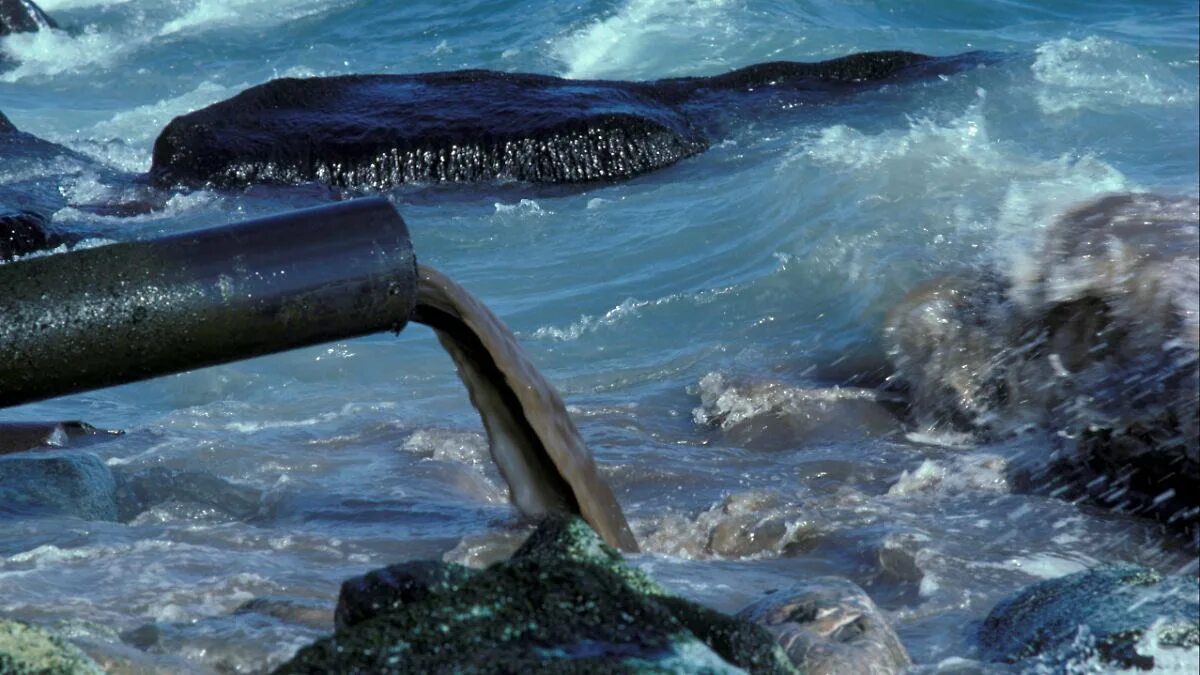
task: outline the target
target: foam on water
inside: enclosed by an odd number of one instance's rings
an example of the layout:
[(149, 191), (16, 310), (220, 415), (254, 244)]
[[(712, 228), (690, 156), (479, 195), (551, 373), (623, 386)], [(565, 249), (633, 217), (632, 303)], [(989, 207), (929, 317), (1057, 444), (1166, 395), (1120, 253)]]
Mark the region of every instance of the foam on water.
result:
[(712, 56), (720, 44), (729, 41), (737, 25), (728, 13), (733, 4), (726, 0), (626, 0), (614, 14), (594, 21), (555, 41), (551, 53), (565, 65), (564, 76), (577, 79), (618, 78), (634, 79), (667, 75), (680, 72), (699, 73), (710, 69), (719, 63)]
[(1042, 44), (1036, 49), (1037, 57), (1031, 69), (1036, 81), (1043, 85), (1037, 93), (1037, 100), (1043, 111), (1049, 114), (1058, 114), (1085, 109), (1112, 110), (1130, 106), (1180, 106), (1194, 104), (1197, 96), (1170, 68), (1137, 49), (1116, 41), (1096, 36), (1080, 39), (1066, 38)]
[[(62, 29), (9, 35), (0, 40), (0, 48), (6, 57), (17, 63), (16, 67), (0, 74), (0, 81), (13, 83), (44, 80), (60, 76), (111, 71), (135, 60), (139, 52), (181, 37), (191, 38), (208, 30), (223, 29), (242, 29), (259, 30), (298, 20), (335, 9), (342, 4), (309, 0), (238, 0), (234, 2), (202, 0), (166, 3), (127, 9), (123, 7), (113, 14), (101, 13), (93, 22), (66, 26)], [(127, 4), (123, 2), (86, 2), (69, 4), (61, 9), (82, 10), (108, 9)], [(43, 7), (49, 13), (59, 8)]]
[(158, 35), (165, 36), (183, 32), (194, 33), (230, 26), (243, 27), (258, 27), (274, 25), (307, 17), (335, 9), (346, 4), (346, 2), (330, 2), (326, 0), (194, 0), (184, 5), (188, 8), (180, 15), (168, 21), (159, 29)]
[[(227, 98), (244, 89), (247, 85), (226, 86), (206, 79), (192, 90), (177, 96), (119, 112), (106, 121), (95, 124), (83, 137), (104, 144), (99, 151), (90, 153), (118, 168), (130, 172), (144, 172), (150, 168), (150, 148), (159, 132), (171, 119)], [(88, 153), (89, 148), (76, 143), (74, 147)], [(121, 144), (115, 147), (110, 143), (115, 140)]]
[(992, 492), (1009, 492), (1009, 485), (1006, 477), (1007, 463), (1004, 458), (986, 453), (973, 453), (942, 462), (926, 459), (916, 469), (903, 471), (897, 482), (888, 489), (888, 494), (894, 496), (936, 493), (940, 494)]
[(44, 10), (48, 12), (57, 12), (61, 10), (69, 10), (98, 7), (109, 7), (127, 4), (133, 0), (39, 0), (37, 4)]
[(1012, 141), (993, 138), (987, 114), (988, 93), (980, 88), (976, 101), (960, 114), (946, 119), (918, 117), (909, 120), (908, 128), (868, 134), (845, 124), (822, 128), (800, 151), (811, 161), (842, 171), (849, 171), (865, 183), (864, 188), (881, 205), (916, 201), (923, 215), (922, 230), (929, 233), (929, 244), (961, 246), (965, 243), (988, 255), (975, 260), (1001, 261), (1000, 267), (1015, 277), (1028, 267), (1030, 250), (1038, 241), (1042, 230), (1068, 207), (1104, 193), (1137, 190), (1137, 186), (1112, 165), (1092, 155), (1042, 158), (1029, 153)]
[(18, 62), (17, 67), (0, 74), (0, 81), (11, 83), (48, 78), (62, 74), (97, 69), (106, 69), (118, 63), (148, 40), (137, 36), (137, 31), (121, 34), (104, 31), (95, 26), (88, 26), (74, 34), (61, 30), (48, 30), (10, 35), (0, 41), (0, 48), (9, 59)]

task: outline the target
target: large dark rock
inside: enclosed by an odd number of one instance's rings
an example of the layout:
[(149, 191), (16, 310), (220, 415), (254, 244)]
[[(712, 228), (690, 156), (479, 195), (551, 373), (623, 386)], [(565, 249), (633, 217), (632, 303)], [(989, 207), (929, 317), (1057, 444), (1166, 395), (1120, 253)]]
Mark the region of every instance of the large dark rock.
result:
[(1014, 483), (1073, 497), (1087, 496), (1118, 511), (1149, 514), (1183, 530), (1193, 530), (1200, 519), (1200, 504), (1195, 487), (1200, 481), (1200, 267), (1200, 201), (1141, 193), (1102, 196), (1065, 214), (1047, 229), (1045, 243), (1032, 259), (1031, 273), (1016, 284), (999, 273), (947, 278), (916, 290), (888, 316), (885, 335), (898, 380), (907, 384), (913, 415), (922, 426), (957, 426), (1000, 437), (1034, 426), (1056, 433), (1063, 447), (1056, 462), (1037, 456), (1018, 463)]
[(987, 657), (997, 661), (1011, 662), (1074, 647), (1082, 632), (1101, 658), (1124, 667), (1151, 668), (1155, 666), (1154, 654), (1142, 654), (1137, 649), (1137, 643), (1151, 631), (1158, 647), (1196, 649), (1200, 643), (1200, 604), (1196, 577), (1165, 577), (1150, 569), (1133, 565), (1094, 569), (1038, 583), (999, 603), (984, 621), (978, 636)]
[[(468, 672), (483, 673), (540, 672), (602, 673), (623, 672), (796, 672), (766, 630), (669, 595), (643, 574), (625, 565), (619, 553), (601, 542), (579, 518), (550, 517), (510, 559), (475, 574), (440, 562), (390, 569), (347, 584), (338, 615), (354, 617), (354, 622), (336, 633), (301, 650), (279, 673), (374, 672), (386, 673)], [(363, 598), (367, 587), (381, 588), (378, 600)]]
[(24, 32), (34, 32), (45, 29), (58, 28), (57, 24), (48, 16), (31, 0), (0, 0), (0, 36)]
[(836, 675), (840, 673), (854, 673), (862, 675), (895, 675), (911, 665), (911, 660), (896, 634), (869, 596), (853, 582), (839, 577), (824, 577), (810, 580), (768, 595), (739, 612), (737, 617), (765, 627), (774, 635), (793, 663), (809, 675)]
[(571, 183), (620, 180), (670, 165), (706, 149), (711, 141), (701, 132), (705, 104), (731, 92), (802, 91), (820, 95), (859, 88), (865, 82), (878, 82), (963, 67), (963, 59), (936, 59), (905, 52), (876, 52), (818, 63), (781, 62), (756, 65), (716, 77), (637, 82), (569, 80), (552, 76), (475, 70), (404, 75), (360, 75), (320, 78), (285, 78), (254, 87), (232, 98), (172, 120), (156, 140), (150, 177), (159, 185), (244, 186), (259, 183), (295, 184), (315, 181), (339, 187), (382, 189), (410, 182), (522, 181), (541, 183)]

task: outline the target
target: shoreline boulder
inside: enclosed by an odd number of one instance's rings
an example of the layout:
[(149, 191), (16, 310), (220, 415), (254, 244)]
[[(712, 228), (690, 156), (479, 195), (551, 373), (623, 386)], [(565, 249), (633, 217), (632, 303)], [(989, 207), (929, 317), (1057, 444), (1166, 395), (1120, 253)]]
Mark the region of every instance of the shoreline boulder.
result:
[(626, 672), (797, 673), (767, 630), (672, 596), (640, 572), (625, 565), (620, 554), (600, 541), (581, 519), (551, 515), (509, 560), (477, 572), (448, 563), (404, 564), (348, 581), (339, 604), (339, 631), (304, 648), (276, 673), (377, 672), (385, 673), (462, 672)]
[(1128, 668), (1150, 669), (1155, 667), (1155, 655), (1138, 652), (1138, 643), (1150, 632), (1159, 648), (1200, 649), (1200, 590), (1195, 577), (1164, 576), (1148, 568), (1136, 566), (1113, 566), (1093, 569), (1037, 583), (1002, 601), (990, 612), (980, 628), (979, 639), (987, 658), (1010, 663), (1073, 648), (1082, 633), (1102, 660)]
[(619, 181), (668, 166), (707, 149), (714, 141), (703, 132), (714, 108), (728, 108), (731, 99), (775, 91), (817, 103), (879, 83), (953, 72), (984, 60), (978, 53), (940, 59), (907, 52), (870, 52), (817, 63), (778, 62), (754, 65), (719, 76), (678, 78), (647, 82), (573, 80), (544, 75), (477, 70), (397, 75), (361, 75), (278, 79), (246, 90), (229, 99), (171, 120), (156, 139), (149, 179), (158, 186), (239, 188), (257, 184), (298, 184), (316, 182), (340, 188), (382, 190), (413, 182), (518, 181), (557, 184)]
[(1178, 530), (1194, 530), (1200, 521), (1200, 505), (1195, 488), (1200, 480), (1200, 202), (1193, 198), (1140, 194), (1106, 195), (1070, 210), (1051, 225), (1027, 278), (1008, 279), (998, 272), (946, 278), (914, 291), (889, 314), (884, 332), (898, 381), (907, 387), (912, 418), (921, 426), (965, 428), (987, 437), (1003, 437), (1036, 427), (1056, 435), (1059, 452), (1020, 461), (1013, 483), (1073, 498), (1086, 497), (1116, 511), (1149, 515)]

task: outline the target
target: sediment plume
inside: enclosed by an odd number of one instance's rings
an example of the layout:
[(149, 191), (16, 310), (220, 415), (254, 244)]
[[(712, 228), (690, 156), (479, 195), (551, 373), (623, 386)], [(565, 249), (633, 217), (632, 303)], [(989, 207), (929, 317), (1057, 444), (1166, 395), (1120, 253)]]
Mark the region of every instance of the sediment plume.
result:
[(533, 518), (556, 512), (578, 513), (607, 543), (624, 551), (638, 551), (637, 543), (610, 488), (598, 470), (587, 447), (568, 414), (559, 395), (527, 357), (510, 330), (478, 300), (452, 280), (430, 267), (418, 265), (418, 298), (412, 320), (432, 327), (454, 362), (486, 429), (493, 457), (510, 488), (513, 501), (521, 512)]

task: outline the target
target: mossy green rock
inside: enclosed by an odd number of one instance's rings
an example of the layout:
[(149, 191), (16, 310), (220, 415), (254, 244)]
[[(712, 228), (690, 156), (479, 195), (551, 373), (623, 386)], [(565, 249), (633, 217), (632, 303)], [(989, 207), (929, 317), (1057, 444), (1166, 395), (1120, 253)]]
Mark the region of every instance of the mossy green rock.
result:
[(796, 673), (767, 631), (670, 595), (642, 573), (627, 566), (618, 552), (603, 544), (583, 522), (575, 518), (549, 517), (511, 559), (474, 574), (453, 571), (431, 574), (434, 583), (412, 602), (381, 602), (378, 615), (360, 614), (359, 622), (305, 648), (276, 673), (335, 673), (358, 672), (407, 673), (443, 672), (688, 673)]
[(1094, 569), (1038, 583), (999, 603), (985, 619), (980, 632), (980, 640), (987, 656), (994, 660), (1011, 662), (1069, 647), (1083, 627), (1095, 641), (1096, 649), (1103, 658), (1126, 667), (1153, 668), (1154, 658), (1136, 652), (1135, 646), (1148, 630), (1153, 630), (1160, 646), (1195, 648), (1200, 644), (1200, 594), (1196, 577), (1164, 576), (1151, 569), (1137, 566), (1114, 566)]
[(408, 605), (424, 601), (440, 593), (453, 592), (478, 573), (476, 570), (460, 565), (429, 561), (413, 561), (389, 566), (345, 581), (342, 586), (335, 614), (335, 627), (339, 630), (344, 630), (381, 614), (397, 611)]
[(98, 665), (77, 648), (43, 629), (16, 620), (0, 619), (0, 672), (4, 675), (98, 675), (103, 672)]

